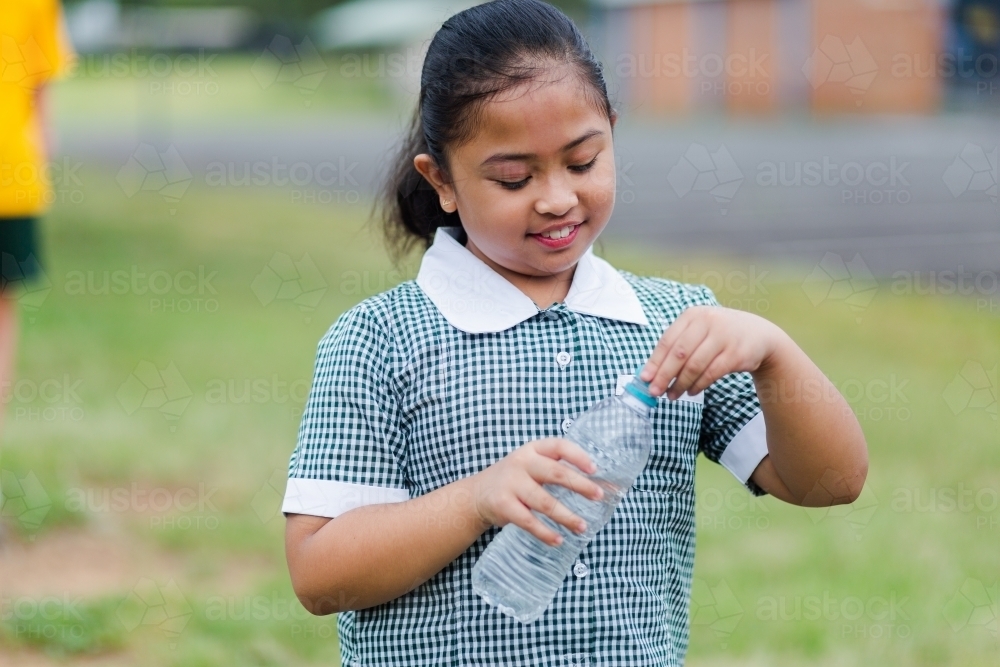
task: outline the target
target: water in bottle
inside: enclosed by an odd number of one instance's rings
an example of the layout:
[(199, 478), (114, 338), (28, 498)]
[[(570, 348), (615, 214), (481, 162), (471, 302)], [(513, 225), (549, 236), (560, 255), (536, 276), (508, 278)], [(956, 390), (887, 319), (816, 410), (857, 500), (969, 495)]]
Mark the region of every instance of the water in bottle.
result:
[(616, 506), (645, 466), (651, 450), (652, 430), (649, 415), (657, 400), (648, 393), (648, 384), (640, 380), (637, 375), (620, 396), (612, 396), (598, 403), (573, 422), (565, 437), (579, 445), (588, 455), (597, 468), (593, 474), (585, 476), (602, 486), (603, 496), (595, 501), (561, 485), (547, 484), (543, 487), (569, 510), (586, 522), (586, 531), (580, 535), (535, 510), (534, 515), (563, 538), (559, 545), (551, 546), (515, 524), (507, 524), (490, 543), (472, 570), (472, 582), (474, 591), (490, 604), (523, 623), (530, 623), (539, 617), (550, 604), (575, 560), (600, 529), (609, 521)]

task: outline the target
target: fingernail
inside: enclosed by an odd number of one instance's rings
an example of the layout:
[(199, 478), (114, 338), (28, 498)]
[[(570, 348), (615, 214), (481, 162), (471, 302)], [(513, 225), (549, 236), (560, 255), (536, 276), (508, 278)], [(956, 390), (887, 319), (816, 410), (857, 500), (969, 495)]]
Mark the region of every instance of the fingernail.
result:
[(581, 521), (577, 524), (578, 530), (578, 532), (584, 532), (586, 529), (586, 523), (582, 521)]
[(603, 497), (603, 490), (604, 489), (598, 488), (594, 494), (595, 499), (599, 499)]
[(553, 542), (553, 546), (557, 546), (561, 544), (562, 540), (561, 536), (556, 536)]

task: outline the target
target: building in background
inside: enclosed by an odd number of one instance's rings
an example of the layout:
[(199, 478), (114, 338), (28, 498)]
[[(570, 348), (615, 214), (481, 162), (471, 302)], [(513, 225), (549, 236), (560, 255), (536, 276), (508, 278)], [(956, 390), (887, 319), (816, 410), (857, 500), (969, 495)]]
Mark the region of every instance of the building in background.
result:
[[(1000, 109), (1000, 0), (584, 0), (562, 3), (571, 8), (606, 67), (608, 81), (621, 107), (632, 114), (655, 117), (705, 114), (834, 113), (930, 113), (957, 105), (982, 109)], [(312, 0), (301, 12), (280, 23), (276, 18), (287, 14), (279, 0), (219, 0), (219, 5), (121, 3), (116, 0), (82, 0), (68, 4), (68, 26), (81, 53), (129, 50), (196, 50), (260, 52), (277, 44), (310, 42), (319, 57), (352, 64), (407, 96), (416, 95), (422, 58), (428, 41), (444, 19), (479, 0)]]
[(951, 55), (946, 44), (951, 3), (940, 0), (593, 0), (596, 15), (590, 28), (620, 102), (635, 114), (658, 116), (695, 114), (705, 112), (766, 113), (798, 108), (818, 112), (927, 113), (940, 109)]

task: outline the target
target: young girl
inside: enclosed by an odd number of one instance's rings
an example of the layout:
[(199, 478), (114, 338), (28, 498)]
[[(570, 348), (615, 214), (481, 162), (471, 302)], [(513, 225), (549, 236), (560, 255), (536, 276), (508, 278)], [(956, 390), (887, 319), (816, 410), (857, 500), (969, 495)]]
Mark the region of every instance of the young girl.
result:
[[(575, 26), (563, 13), (537, 0), (497, 0), (459, 13), (446, 21), (428, 46), (415, 125), (391, 183), (386, 223), (397, 248), (419, 240), (428, 246), (416, 278), (358, 304), (340, 317), (319, 344), (313, 383), (291, 462), (285, 502), (287, 559), (296, 595), (313, 614), (336, 613), (343, 665), (683, 665), (688, 640), (688, 612), (694, 551), (694, 472), (697, 453), (723, 465), (752, 491), (801, 505), (851, 502), (861, 490), (867, 471), (866, 443), (851, 410), (823, 374), (781, 329), (756, 315), (719, 307), (709, 289), (617, 270), (591, 252), (613, 209), (615, 186), (612, 129), (616, 121), (600, 67)], [(522, 624), (481, 600), (471, 589), (471, 568), (501, 527), (513, 522), (553, 546), (560, 540), (531, 510), (579, 532), (581, 522), (541, 486), (556, 483), (595, 500), (601, 489), (584, 475), (595, 471), (584, 451), (561, 436), (576, 417), (623, 385), (639, 366), (659, 403), (653, 412), (654, 444), (648, 463), (607, 524), (581, 554), (547, 611), (534, 623)]]

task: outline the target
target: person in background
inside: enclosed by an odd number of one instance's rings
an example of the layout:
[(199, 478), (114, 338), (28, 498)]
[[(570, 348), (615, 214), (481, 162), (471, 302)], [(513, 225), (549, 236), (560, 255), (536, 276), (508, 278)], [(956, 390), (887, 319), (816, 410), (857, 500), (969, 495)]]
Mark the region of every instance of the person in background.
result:
[[(18, 331), (18, 297), (30, 281), (37, 278), (41, 270), (37, 222), (52, 201), (51, 170), (47, 161), (50, 148), (46, 118), (46, 85), (70, 67), (74, 56), (67, 34), (59, 0), (18, 0), (4, 3), (0, 9), (0, 397), (6, 399), (12, 389)], [(0, 429), (4, 412), (0, 408)]]

